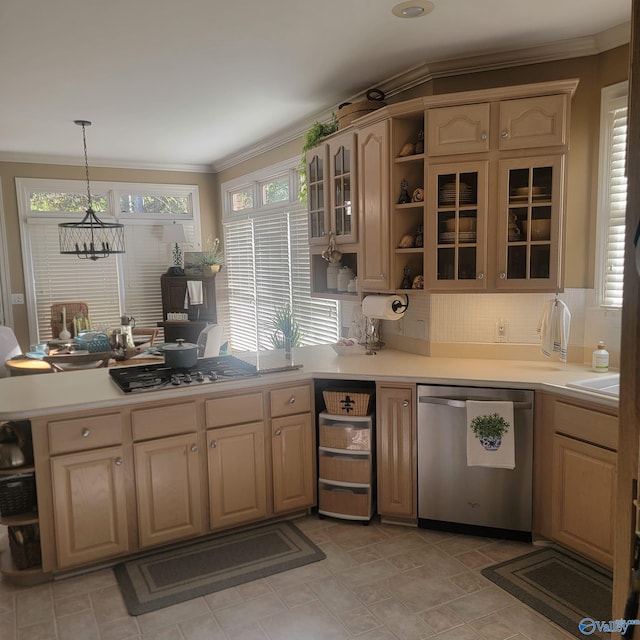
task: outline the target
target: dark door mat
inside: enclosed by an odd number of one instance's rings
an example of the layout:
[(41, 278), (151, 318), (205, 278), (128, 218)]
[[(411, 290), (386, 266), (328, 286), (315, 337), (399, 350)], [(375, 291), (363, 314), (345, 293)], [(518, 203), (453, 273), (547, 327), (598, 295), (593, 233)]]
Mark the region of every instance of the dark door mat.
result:
[(298, 567), (324, 559), (326, 555), (291, 523), (285, 521), (242, 532), (221, 535), (201, 541), (147, 555), (116, 565), (114, 571), (129, 613), (135, 616)]
[[(584, 639), (588, 635), (592, 638), (609, 638), (610, 634), (599, 630), (596, 622), (611, 622), (612, 590), (612, 574), (579, 557), (554, 547), (548, 547), (483, 569), (481, 573), (490, 580), (576, 637)], [(580, 631), (581, 622), (586, 633)]]

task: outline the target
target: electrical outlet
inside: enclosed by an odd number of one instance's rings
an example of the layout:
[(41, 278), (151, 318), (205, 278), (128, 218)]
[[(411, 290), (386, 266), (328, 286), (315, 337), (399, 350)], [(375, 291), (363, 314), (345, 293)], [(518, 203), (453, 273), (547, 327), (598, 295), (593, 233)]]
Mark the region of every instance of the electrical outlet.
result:
[(17, 305), (24, 304), (25, 302), (24, 298), (24, 294), (20, 293), (12, 293), (11, 296), (11, 300), (12, 304)]
[(506, 342), (508, 334), (508, 321), (502, 318), (499, 318), (495, 325), (495, 342)]

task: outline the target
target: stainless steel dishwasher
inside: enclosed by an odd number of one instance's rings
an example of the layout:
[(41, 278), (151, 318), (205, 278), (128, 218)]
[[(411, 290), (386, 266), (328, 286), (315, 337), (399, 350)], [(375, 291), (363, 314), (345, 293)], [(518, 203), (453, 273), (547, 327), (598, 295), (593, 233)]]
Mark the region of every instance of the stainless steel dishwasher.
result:
[[(418, 385), (418, 406), (417, 444), (418, 452), (418, 506), (419, 526), (424, 527), (530, 540), (532, 525), (533, 405), (534, 395), (533, 391), (521, 390)], [(514, 411), (515, 469), (510, 469), (467, 466), (466, 450), (467, 436), (466, 400), (491, 401), (512, 401)]]

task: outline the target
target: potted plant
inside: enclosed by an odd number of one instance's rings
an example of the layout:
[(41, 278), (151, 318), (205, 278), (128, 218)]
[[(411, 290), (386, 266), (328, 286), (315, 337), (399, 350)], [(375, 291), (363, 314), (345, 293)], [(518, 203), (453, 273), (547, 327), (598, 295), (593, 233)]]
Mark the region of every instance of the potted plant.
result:
[(221, 268), (225, 263), (225, 259), (224, 254), (220, 248), (220, 242), (218, 237), (213, 240), (210, 235), (206, 240), (207, 248), (200, 256), (200, 260), (202, 267), (203, 275), (208, 276), (214, 276)]
[(316, 147), (323, 138), (338, 131), (338, 120), (334, 111), (330, 121), (326, 123), (315, 121), (311, 127), (304, 135), (304, 139), (302, 151), (301, 160), (299, 167), (300, 181), (300, 200), (303, 204), (306, 203), (307, 193), (306, 168), (306, 155), (307, 151)]
[(299, 346), (302, 335), (298, 324), (295, 320), (290, 306), (287, 302), (283, 307), (278, 308), (272, 321), (272, 327), (275, 329), (271, 336), (271, 341), (274, 349), (285, 349), (285, 359), (291, 360), (291, 347)]
[(473, 432), (485, 449), (489, 451), (495, 451), (500, 447), (503, 435), (509, 430), (510, 424), (501, 416), (497, 413), (494, 413), (475, 417), (471, 422), (470, 427)]

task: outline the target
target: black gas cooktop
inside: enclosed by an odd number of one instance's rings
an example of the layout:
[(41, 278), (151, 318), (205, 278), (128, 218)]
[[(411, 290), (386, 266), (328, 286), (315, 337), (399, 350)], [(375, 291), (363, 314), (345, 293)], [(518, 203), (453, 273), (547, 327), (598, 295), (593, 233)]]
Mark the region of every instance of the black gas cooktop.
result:
[(256, 366), (232, 356), (219, 356), (217, 357), (199, 359), (195, 366), (184, 369), (173, 368), (163, 363), (111, 368), (109, 372), (112, 379), (124, 393), (144, 392), (177, 387), (191, 387), (242, 378), (259, 376)]

